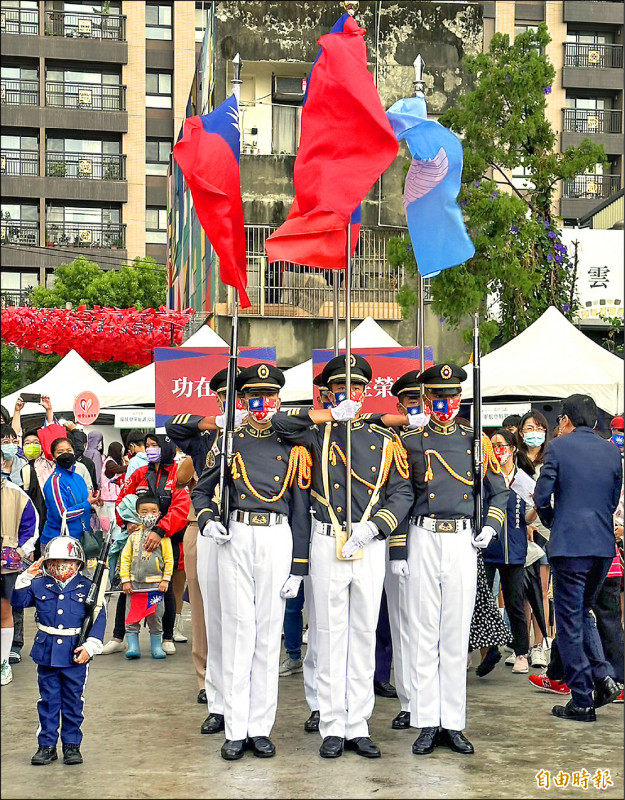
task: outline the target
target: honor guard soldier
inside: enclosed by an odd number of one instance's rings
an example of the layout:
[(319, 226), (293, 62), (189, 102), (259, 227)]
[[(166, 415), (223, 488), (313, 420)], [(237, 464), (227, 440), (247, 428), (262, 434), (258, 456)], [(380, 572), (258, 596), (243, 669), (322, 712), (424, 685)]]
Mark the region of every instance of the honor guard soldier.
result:
[[(319, 754), (326, 759), (340, 757), (346, 747), (367, 758), (380, 757), (380, 750), (369, 738), (368, 722), (374, 706), (373, 680), (375, 664), (375, 636), (385, 572), (385, 540), (390, 537), (394, 558), (405, 559), (405, 536), (396, 535), (397, 527), (410, 510), (413, 498), (404, 448), (392, 432), (358, 415), (366, 386), (371, 381), (372, 369), (363, 357), (352, 355), (351, 362), (352, 397), (343, 400), (346, 382), (345, 356), (338, 356), (329, 361), (322, 373), (322, 383), (329, 388), (334, 407), (327, 410), (294, 410), (276, 415), (271, 423), (278, 434), (307, 447), (313, 453), (311, 503), (314, 515), (310, 571), (314, 600), (317, 635), (317, 693), (320, 716), (319, 730), (323, 740)], [(345, 531), (346, 499), (346, 421), (352, 420), (352, 533), (348, 540)]]
[[(423, 388), (422, 399), (425, 409), (431, 411), (430, 422), (401, 434), (411, 469), (415, 501), (412, 509), (408, 537), (408, 558), (407, 605), (410, 624), (410, 697), (411, 725), (423, 729), (413, 745), (413, 754), (428, 754), (438, 745), (445, 744), (458, 753), (473, 754), (473, 747), (462, 733), (466, 722), (466, 664), (470, 627), (477, 589), (477, 548), (485, 548), (505, 523), (508, 491), (488, 438), (484, 436), (484, 462), (485, 524), (480, 531), (474, 531), (473, 472), (474, 468), (472, 429), (455, 422), (461, 399), (461, 383), (467, 377), (464, 369), (452, 364), (438, 364), (422, 372), (417, 379)], [(396, 391), (410, 403), (414, 387), (410, 383), (415, 376), (400, 378)]]
[[(209, 713), (200, 728), (201, 734), (212, 734), (224, 731), (224, 714), (221, 684), (221, 614), (217, 576), (217, 545), (208, 536), (196, 536), (195, 542), (196, 556), (196, 571), (203, 608), (198, 608), (195, 592), (190, 588), (192, 620), (202, 616), (206, 631), (205, 640), (200, 643), (200, 637), (193, 636), (193, 652), (198, 678), (204, 685), (198, 696), (199, 701), (204, 690)], [(215, 447), (219, 431), (225, 424), (224, 413), (227, 385), (227, 367), (217, 372), (210, 380), (209, 387), (215, 393), (222, 413), (217, 416), (204, 416), (189, 414), (180, 414), (168, 419), (165, 425), (167, 435), (183, 452), (192, 457), (196, 475), (201, 476), (205, 466), (215, 464)], [(184, 543), (187, 580), (192, 577), (193, 543), (188, 540), (187, 534), (192, 534), (196, 527), (189, 526)], [(248, 414), (238, 407), (235, 413), (235, 427), (239, 427)]]
[(219, 484), (221, 441), (216, 458), (208, 463), (192, 495), (201, 534), (212, 537), (217, 548), (218, 578), (222, 626), (222, 674), (226, 740), (220, 752), (225, 760), (240, 759), (247, 746), (259, 757), (272, 757), (276, 750), (269, 737), (274, 723), (277, 706), (281, 636), (286, 598), (295, 597), (308, 567), (310, 532), (308, 489), (310, 482), (310, 456), (304, 448), (291, 445), (271, 428), (271, 419), (279, 407), (279, 390), (284, 384), (284, 375), (276, 367), (262, 363), (243, 369), (236, 380), (249, 414), (247, 422), (234, 433), (234, 453), (229, 484), (231, 510), (228, 530), (221, 524), (215, 494)]
[(80, 751), (84, 703), (83, 695), (88, 673), (88, 660), (102, 651), (106, 620), (104, 608), (100, 610), (84, 644), (77, 647), (77, 639), (88, 611), (85, 603), (92, 581), (82, 576), (79, 570), (86, 564), (83, 548), (79, 541), (68, 535), (53, 537), (46, 545), (42, 557), (18, 577), (12, 596), (12, 607), (17, 608), (35, 607), (38, 631), (30, 654), (37, 666), (40, 697), (37, 706), (40, 724), (37, 735), (39, 748), (31, 760), (32, 765), (46, 765), (57, 759), (57, 745), (60, 721), (64, 763), (68, 765), (82, 764), (83, 760)]

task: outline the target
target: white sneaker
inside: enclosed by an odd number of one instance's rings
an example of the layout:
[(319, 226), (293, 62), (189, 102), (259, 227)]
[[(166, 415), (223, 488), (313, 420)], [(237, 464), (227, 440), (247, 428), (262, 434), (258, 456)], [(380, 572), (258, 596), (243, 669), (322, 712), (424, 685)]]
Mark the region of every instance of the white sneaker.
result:
[(516, 662), (516, 656), (513, 651), (513, 653), (504, 661), (505, 665), (510, 666), (514, 666)]
[(303, 631), (302, 638), (302, 643), (304, 644), (308, 644), (308, 633), (309, 629), (307, 625)]
[(173, 641), (167, 640), (162, 640), (162, 649), (167, 655), (171, 655), (176, 653), (176, 649), (174, 645)]
[(183, 621), (182, 614), (176, 614), (173, 637), (174, 642), (184, 643), (188, 642), (188, 638), (184, 635), (183, 630)]
[(303, 671), (302, 660), (301, 658), (295, 660), (288, 657), (283, 660), (280, 666), (279, 671), (279, 676), (281, 677), (288, 676), (293, 674), (298, 673)]
[(8, 661), (2, 663), (0, 671), (0, 685), (4, 686), (8, 684), (13, 680), (12, 669)]
[(545, 668), (547, 665), (547, 655), (546, 651), (543, 647), (539, 645), (532, 648), (530, 652), (530, 663), (532, 667), (539, 668)]
[(529, 666), (527, 656), (520, 655), (516, 656), (514, 664), (512, 668), (512, 673), (517, 674), (524, 674), (529, 672)]
[(115, 653), (120, 652), (125, 652), (126, 646), (124, 641), (119, 642), (114, 639), (112, 639), (105, 644), (102, 651), (102, 655), (106, 655)]

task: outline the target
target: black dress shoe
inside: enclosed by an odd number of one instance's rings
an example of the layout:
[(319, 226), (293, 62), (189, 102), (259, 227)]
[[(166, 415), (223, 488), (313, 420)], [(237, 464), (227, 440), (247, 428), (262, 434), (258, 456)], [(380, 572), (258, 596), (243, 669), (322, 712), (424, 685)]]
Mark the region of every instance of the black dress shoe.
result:
[(359, 755), (366, 758), (377, 758), (381, 757), (381, 750), (373, 743), (369, 737), (355, 737), (357, 738), (345, 740), (345, 749), (354, 751)]
[(319, 732), (320, 711), (316, 710), (312, 711), (309, 717), (304, 724), (304, 730), (307, 732)]
[(237, 760), (242, 757), (246, 748), (246, 740), (226, 740), (221, 748), (221, 757), (225, 760)]
[(249, 742), (254, 756), (261, 758), (269, 758), (274, 756), (276, 752), (276, 748), (269, 738), (264, 736), (249, 737)]
[(212, 734), (224, 731), (225, 727), (224, 720), (224, 716), (219, 714), (210, 714), (201, 725), (201, 734)]
[(501, 654), (498, 648), (493, 646), (489, 648), (486, 655), (480, 664), (476, 667), (476, 675), (479, 677), (483, 677), (490, 673), (501, 659)]
[(58, 758), (56, 746), (44, 746), (39, 748), (35, 754), (31, 759), (31, 765), (47, 765), (54, 761)]
[(440, 730), (438, 726), (430, 726), (422, 728), (421, 732), (413, 744), (412, 749), (413, 754), (420, 755), (430, 754), (439, 743), (440, 735)]
[(611, 676), (606, 676), (605, 678), (595, 681), (594, 704), (595, 709), (601, 707), (614, 701), (620, 692), (621, 691), (617, 683), (613, 680)]
[(325, 737), (320, 748), (319, 753), (322, 758), (337, 758), (342, 756), (344, 747), (344, 739), (341, 737), (333, 736)]
[(77, 765), (83, 763), (83, 758), (80, 752), (79, 745), (71, 744), (63, 744), (63, 763), (66, 765)]
[(402, 729), (406, 729), (410, 728), (410, 711), (401, 711), (392, 721), (391, 727), (396, 730)]
[(440, 744), (446, 744), (452, 751), (466, 755), (474, 753), (474, 747), (461, 731), (441, 728)]
[(374, 691), (375, 695), (382, 697), (389, 698), (397, 698), (397, 692), (394, 686), (389, 682), (381, 683), (383, 682), (374, 681)]
[(566, 706), (555, 705), (552, 709), (552, 714), (559, 718), (583, 722), (592, 722), (596, 721), (595, 707), (587, 707), (583, 708), (575, 705), (571, 699)]
[(207, 704), (207, 700), (206, 691), (205, 689), (201, 689), (198, 693), (197, 699), (197, 703), (200, 704)]

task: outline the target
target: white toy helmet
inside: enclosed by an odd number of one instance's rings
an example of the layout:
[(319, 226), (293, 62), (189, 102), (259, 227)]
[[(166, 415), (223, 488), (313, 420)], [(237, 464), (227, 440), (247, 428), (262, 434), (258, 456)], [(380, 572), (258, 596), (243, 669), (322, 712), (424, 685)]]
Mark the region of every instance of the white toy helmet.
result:
[(86, 562), (84, 551), (80, 542), (76, 539), (67, 535), (60, 535), (52, 539), (46, 544), (43, 552), (44, 568), (45, 564), (48, 560), (63, 559), (72, 559), (80, 561), (83, 566)]

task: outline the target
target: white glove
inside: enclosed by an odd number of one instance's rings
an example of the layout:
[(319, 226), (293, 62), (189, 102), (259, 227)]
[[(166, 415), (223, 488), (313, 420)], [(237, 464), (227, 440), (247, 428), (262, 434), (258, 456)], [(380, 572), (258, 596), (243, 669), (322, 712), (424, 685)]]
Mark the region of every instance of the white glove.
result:
[(479, 534), (472, 536), (472, 542), (473, 546), (479, 549), (483, 549), (487, 547), (492, 539), (498, 535), (492, 526), (484, 525)]
[(95, 637), (89, 637), (83, 644), (83, 646), (91, 658), (97, 655), (100, 655), (103, 649), (103, 642)]
[(412, 414), (408, 415), (408, 427), (412, 429), (420, 427), (425, 427), (429, 423), (430, 417), (430, 413), (425, 412), (418, 414)]
[(301, 582), (303, 581), (303, 577), (298, 575), (293, 575), (291, 574), (286, 581), (280, 592), (280, 596), (285, 599), (294, 599), (298, 594)]
[(18, 575), (14, 587), (17, 590), (26, 587), (30, 585), (35, 576), (25, 571)]
[(338, 422), (343, 422), (353, 420), (358, 414), (362, 406), (362, 403), (346, 399), (341, 402), (335, 407), (331, 408), (331, 414), (334, 420)]
[[(248, 416), (247, 410), (235, 409), (235, 414), (234, 427), (236, 428), (240, 427)], [(222, 414), (215, 417), (215, 423), (217, 428), (224, 429), (226, 426), (226, 414)]]
[(208, 521), (202, 530), (202, 535), (211, 538), (216, 544), (221, 545), (229, 541), (230, 541), (230, 535), (220, 521)]
[(410, 576), (410, 571), (408, 563), (406, 560), (391, 560), (390, 563), (391, 571), (393, 575), (406, 578)]
[(374, 538), (379, 532), (377, 526), (371, 521), (364, 523), (353, 523), (351, 535), (343, 547), (341, 552), (344, 559), (352, 556), (361, 548)]

